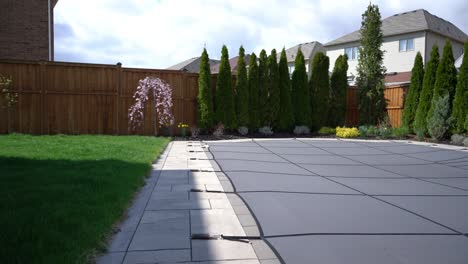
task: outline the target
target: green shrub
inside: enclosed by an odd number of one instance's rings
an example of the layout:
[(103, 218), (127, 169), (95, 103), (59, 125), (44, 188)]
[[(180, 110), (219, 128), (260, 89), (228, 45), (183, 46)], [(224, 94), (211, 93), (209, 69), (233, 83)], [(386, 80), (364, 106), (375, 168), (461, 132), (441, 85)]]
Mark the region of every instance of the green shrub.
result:
[(360, 135), (359, 130), (355, 127), (351, 128), (341, 127), (337, 127), (336, 130), (336, 136), (342, 138), (352, 138), (357, 137)]
[(235, 100), (233, 91), (232, 86), (232, 79), (231, 70), (229, 62), (229, 56), (227, 47), (224, 44), (222, 48), (222, 53), (219, 71), (217, 81), (216, 87), (216, 91), (215, 100), (216, 98), (215, 111), (216, 121), (220, 123), (224, 124), (225, 128), (230, 129), (236, 128), (236, 114), (234, 100)]
[(293, 107), (291, 99), (291, 83), (286, 55), (285, 49), (283, 48), (280, 58), (279, 65), (279, 76), (280, 102), (279, 114), (278, 129), (282, 131), (286, 131), (292, 129), (294, 122), (294, 118)]
[(463, 145), (466, 147), (468, 147), (468, 137), (463, 140)]
[(330, 78), (330, 99), (328, 117), (329, 125), (334, 127), (342, 125), (345, 123), (346, 107), (346, 100), (348, 84), (347, 77), (348, 64), (346, 55), (340, 55), (335, 62), (332, 74)]
[(378, 135), (378, 130), (376, 126), (371, 126), (373, 125), (369, 126), (367, 132), (367, 136), (372, 137), (374, 137)]
[(309, 127), (305, 126), (296, 126), (293, 131), (294, 134), (297, 135), (301, 135), (310, 134), (310, 130)]
[(249, 127), (254, 132), (260, 125), (259, 116), (258, 111), (259, 113), (258, 103), (259, 105), (258, 96), (259, 98), (258, 85), (259, 81), (258, 76), (258, 70), (257, 57), (255, 53), (252, 53), (250, 57), (248, 73), (248, 79), (249, 99), (249, 103), (248, 107), (249, 111)]
[(310, 94), (311, 100), (310, 99), (312, 113), (311, 120), (311, 128), (315, 130), (329, 123), (327, 119), (328, 118), (329, 102), (330, 91), (329, 74), (328, 70), (329, 68), (329, 58), (322, 52), (317, 52), (314, 57), (312, 63), (311, 75), (309, 83)]
[(263, 48), (259, 54), (258, 67), (258, 76), (259, 80), (258, 85), (258, 111), (260, 126), (269, 126), (269, 115), (268, 113), (269, 109), (268, 102), (269, 98), (268, 91), (268, 57), (265, 50)]
[(328, 127), (321, 127), (319, 131), (317, 132), (321, 135), (329, 135), (336, 134), (336, 128)]
[(446, 135), (449, 128), (449, 123), (448, 121), (450, 113), (449, 114), (450, 108), (449, 102), (450, 98), (448, 94), (438, 98), (433, 107), (433, 115), (429, 116), (427, 121), (428, 131), (431, 137), (436, 140), (440, 140), (444, 139)]
[(249, 94), (247, 76), (246, 63), (244, 59), (245, 53), (243, 46), (241, 46), (239, 50), (239, 55), (237, 71), (236, 88), (236, 112), (237, 116), (238, 126), (247, 126), (249, 123)]
[(212, 90), (210, 85), (211, 81), (211, 75), (209, 63), (209, 58), (206, 49), (204, 49), (201, 58), (200, 68), (199, 72), (198, 85), (199, 86), (197, 99), (198, 103), (197, 115), (198, 119), (198, 126), (202, 129), (209, 129), (213, 127), (214, 121), (213, 105)]
[(378, 136), (383, 139), (385, 139), (389, 138), (392, 134), (392, 128), (387, 127), (383, 126), (379, 126), (378, 129)]
[(468, 113), (468, 42), (465, 42), (464, 48), (465, 52), (463, 58), (458, 77), (458, 80), (456, 88), (455, 95), (453, 102), (453, 107), (452, 118), (454, 122), (453, 132), (458, 133), (463, 133), (465, 130), (465, 122), (466, 122), (465, 118)]
[(398, 138), (405, 138), (407, 137), (409, 133), (409, 129), (406, 127), (402, 127), (398, 128), (393, 128), (392, 132), (392, 136)]
[(361, 136), (366, 137), (367, 135), (368, 130), (368, 126), (362, 125), (358, 127), (358, 129), (360, 133)]
[(403, 114), (402, 119), (403, 126), (409, 128), (411, 131), (413, 128), (413, 124), (417, 109), (422, 88), (423, 79), (424, 75), (424, 66), (422, 57), (419, 51), (415, 58), (414, 65), (412, 69), (411, 80), (407, 97), (405, 101)]
[(279, 122), (280, 100), (279, 72), (277, 56), (276, 50), (274, 48), (268, 58), (268, 95), (269, 93), (268, 102), (268, 110), (269, 124), (274, 127), (278, 127)]
[(302, 52), (300, 48), (299, 48), (296, 55), (294, 71), (292, 75), (292, 99), (294, 110), (295, 123), (299, 126), (310, 125), (311, 115), (310, 94), (310, 90), (308, 89), (307, 76), (305, 65), (304, 57)]

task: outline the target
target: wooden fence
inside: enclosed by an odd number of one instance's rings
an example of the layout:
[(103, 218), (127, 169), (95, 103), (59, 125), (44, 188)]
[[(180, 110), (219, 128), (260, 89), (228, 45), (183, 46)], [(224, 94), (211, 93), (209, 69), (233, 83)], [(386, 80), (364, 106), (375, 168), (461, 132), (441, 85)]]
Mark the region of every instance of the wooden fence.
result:
[[(13, 78), (13, 90), (19, 94), (18, 101), (14, 109), (9, 111), (4, 107), (3, 96), (0, 96), (0, 133), (13, 132), (35, 134), (111, 134), (121, 135), (132, 134), (154, 135), (154, 108), (151, 102), (145, 110), (145, 118), (143, 127), (136, 131), (128, 131), (128, 110), (133, 101), (132, 97), (140, 80), (148, 76), (156, 76), (168, 82), (173, 90), (173, 110), (175, 117), (175, 125), (163, 134), (177, 133), (176, 125), (181, 121), (190, 125), (196, 125), (196, 98), (198, 91), (198, 74), (167, 70), (124, 68), (119, 65), (113, 65), (49, 62), (0, 61), (0, 74)], [(392, 125), (399, 126), (402, 112), (404, 88), (398, 87), (390, 87), (384, 92), (389, 101), (389, 112)], [(356, 125), (358, 120), (356, 89), (350, 88), (348, 92), (347, 125)], [(211, 84), (214, 89), (217, 76), (213, 74)]]
[[(384, 94), (387, 101), (387, 110), (390, 120), (392, 127), (401, 127), (401, 119), (403, 111), (404, 106), (404, 102), (408, 87), (408, 85), (395, 85), (393, 86), (387, 86), (385, 89)], [(346, 124), (348, 126), (357, 126), (359, 122), (358, 99), (356, 87), (350, 87), (347, 92), (347, 101)]]

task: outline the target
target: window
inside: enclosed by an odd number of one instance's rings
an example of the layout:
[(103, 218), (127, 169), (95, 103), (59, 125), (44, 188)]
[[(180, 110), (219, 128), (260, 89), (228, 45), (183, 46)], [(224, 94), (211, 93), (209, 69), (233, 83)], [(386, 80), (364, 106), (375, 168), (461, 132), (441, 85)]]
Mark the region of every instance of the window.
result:
[(411, 39), (405, 39), (399, 40), (399, 51), (402, 52), (413, 51), (414, 49), (414, 38), (409, 38)]
[(349, 61), (350, 60), (355, 60), (357, 59), (359, 55), (359, 51), (358, 47), (347, 47), (349, 48), (345, 48), (345, 53), (347, 56)]

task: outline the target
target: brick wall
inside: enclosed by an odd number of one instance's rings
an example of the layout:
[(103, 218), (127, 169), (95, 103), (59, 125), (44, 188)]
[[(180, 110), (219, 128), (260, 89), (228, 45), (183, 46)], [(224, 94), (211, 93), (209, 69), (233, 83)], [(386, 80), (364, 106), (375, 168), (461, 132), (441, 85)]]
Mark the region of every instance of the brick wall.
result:
[(40, 60), (49, 60), (49, 55), (48, 9), (48, 0), (0, 0), (0, 59)]

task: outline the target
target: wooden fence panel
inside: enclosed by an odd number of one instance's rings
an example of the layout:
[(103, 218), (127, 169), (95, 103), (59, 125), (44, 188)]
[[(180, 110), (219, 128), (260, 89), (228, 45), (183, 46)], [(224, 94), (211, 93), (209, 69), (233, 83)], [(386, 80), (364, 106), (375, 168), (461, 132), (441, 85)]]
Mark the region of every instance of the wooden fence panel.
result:
[[(118, 134), (122, 135), (133, 134), (155, 135), (155, 118), (153, 100), (150, 95), (149, 103), (145, 109), (145, 114), (143, 126), (135, 131), (130, 131), (128, 127), (128, 110), (134, 101), (132, 97), (138, 85), (138, 81), (148, 76), (154, 76), (165, 80), (173, 88), (173, 110), (175, 117), (175, 124), (166, 131), (158, 131), (159, 134), (165, 134), (178, 133), (177, 125), (180, 121), (191, 126), (197, 123), (197, 113), (198, 74), (166, 70), (123, 68), (119, 65), (84, 64), (79, 63), (41, 62), (15, 61), (0, 61), (0, 74), (13, 77), (13, 88), (19, 95), (18, 102), (8, 115), (3, 97), (0, 97), (0, 133), (16, 132), (34, 134)], [(392, 126), (400, 126), (404, 99), (407, 87), (396, 86), (385, 89), (385, 96), (388, 100), (388, 110)], [(347, 102), (346, 125), (351, 126), (358, 125), (357, 89), (350, 87), (347, 92)], [(211, 80), (211, 87), (215, 97), (217, 76), (213, 74)], [(232, 87), (235, 87), (236, 76), (232, 76)]]

